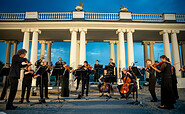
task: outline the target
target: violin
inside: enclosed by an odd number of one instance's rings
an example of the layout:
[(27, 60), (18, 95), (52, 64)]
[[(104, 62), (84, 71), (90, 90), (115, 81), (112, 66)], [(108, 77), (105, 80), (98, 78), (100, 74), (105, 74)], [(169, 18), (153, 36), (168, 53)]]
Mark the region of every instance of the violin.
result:
[(178, 71), (182, 71), (185, 70), (185, 66), (184, 66)]
[(86, 69), (91, 70), (93, 69), (92, 66), (90, 66), (89, 64), (85, 66)]
[(67, 64), (64, 68), (66, 69), (64, 70), (69, 70), (69, 71), (73, 69), (73, 68), (68, 66)]
[(154, 67), (158, 67), (159, 66), (160, 68), (163, 62), (159, 62), (161, 63), (154, 63), (153, 65)]
[(124, 80), (124, 84), (123, 85), (120, 89), (120, 93), (124, 94), (128, 93), (129, 89), (129, 86), (131, 82), (131, 79), (127, 76), (125, 76), (123, 80)]

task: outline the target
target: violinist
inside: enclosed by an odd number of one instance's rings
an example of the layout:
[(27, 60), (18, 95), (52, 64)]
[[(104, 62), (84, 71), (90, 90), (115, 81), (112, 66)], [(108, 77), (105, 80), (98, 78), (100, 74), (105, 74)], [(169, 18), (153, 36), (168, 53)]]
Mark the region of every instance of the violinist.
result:
[(115, 62), (114, 64), (112, 57), (110, 60), (110, 63), (107, 65), (111, 67), (110, 68), (108, 72), (109, 72), (111, 76), (114, 76), (114, 74)]
[(174, 105), (176, 101), (175, 102), (175, 98), (172, 85), (172, 79), (171, 72), (172, 74), (171, 68), (171, 64), (167, 61), (167, 57), (165, 55), (161, 55), (163, 56), (160, 56), (161, 62), (160, 68), (158, 69), (155, 67), (151, 65), (152, 68), (158, 72), (161, 72), (162, 73), (161, 92), (161, 106), (157, 107), (159, 108), (164, 109), (169, 109), (169, 110), (174, 108)]
[(16, 95), (18, 84), (18, 80), (20, 77), (20, 71), (22, 67), (25, 67), (31, 65), (31, 63), (25, 64), (27, 65), (22, 65), (22, 62), (26, 62), (27, 60), (27, 58), (23, 58), (26, 56), (27, 52), (25, 49), (22, 49), (18, 50), (17, 54), (16, 54), (12, 57), (12, 61), (9, 74), (8, 76), (10, 84), (10, 91), (7, 104), (6, 105), (6, 110), (14, 110), (18, 107), (14, 106), (13, 105), (13, 101)]
[(152, 102), (157, 102), (158, 100), (156, 96), (155, 89), (156, 80), (155, 71), (151, 66), (152, 62), (150, 59), (148, 59), (144, 62), (146, 62), (148, 66), (146, 66), (148, 67), (144, 69), (149, 73), (149, 91), (152, 97), (151, 103)]
[[(118, 85), (118, 87), (117, 87), (120, 93), (121, 97), (122, 98), (126, 98), (127, 100), (129, 96), (134, 89), (137, 89), (136, 86), (137, 88), (136, 83), (136, 77), (134, 76), (129, 72), (125, 69), (123, 67), (122, 72), (123, 73), (121, 83), (124, 83), (122, 85)], [(128, 92), (125, 93), (121, 91), (121, 89), (123, 86), (125, 82), (128, 78), (130, 79), (130, 83), (128, 83), (129, 85)]]
[[(48, 73), (50, 73), (50, 69), (48, 65), (48, 62), (46, 61), (44, 61), (40, 64), (43, 65), (39, 67), (45, 67), (46, 69), (46, 70), (42, 75), (42, 79), (41, 76), (36, 76), (34, 77), (38, 79), (38, 82), (40, 90), (40, 98), (43, 99), (43, 86), (45, 89), (45, 98), (48, 99), (49, 99), (48, 94)], [(41, 78), (42, 80), (42, 87), (41, 84)]]
[(103, 84), (99, 84), (98, 89), (99, 87), (100, 96), (98, 97), (102, 97), (106, 91), (108, 94), (106, 96), (110, 98), (111, 98), (110, 93), (110, 83), (108, 78), (107, 80), (106, 76), (109, 76), (107, 74), (107, 70), (104, 70), (104, 74), (98, 79), (99, 81), (101, 83), (101, 79), (104, 78), (103, 81), (104, 82), (102, 83)]
[(99, 69), (97, 69), (97, 66), (100, 64), (98, 62), (100, 61), (96, 60), (96, 64), (94, 64), (94, 82), (98, 82), (99, 77), (100, 77), (99, 73)]
[(185, 65), (181, 67), (179, 71), (182, 71), (182, 77), (185, 77)]
[(77, 69), (73, 71), (73, 75), (75, 76), (75, 80), (73, 81), (77, 80), (77, 83), (76, 90), (78, 90), (81, 78), (81, 77), (77, 75), (76, 71), (82, 68), (82, 65), (78, 65), (78, 69)]
[(63, 64), (64, 71), (62, 76), (61, 79), (62, 80), (61, 87), (61, 96), (64, 97), (69, 97), (69, 74), (72, 69), (72, 68), (67, 65), (66, 62), (61, 63)]
[[(23, 103), (24, 99), (25, 91), (27, 89), (26, 101), (29, 103), (30, 101), (29, 100), (31, 87), (32, 81), (32, 77), (36, 76), (34, 74), (33, 68), (32, 70), (31, 66), (27, 66), (24, 72), (24, 77), (22, 83), (22, 91), (21, 100), (18, 102)], [(38, 74), (37, 76), (39, 76)]]
[(89, 65), (87, 61), (84, 61), (84, 66), (83, 64), (82, 68), (87, 71), (86, 72), (82, 77), (82, 97), (84, 94), (84, 90), (86, 87), (86, 96), (88, 96), (89, 84), (89, 75), (93, 69), (92, 66)]
[[(55, 68), (59, 68), (63, 69), (62, 60), (63, 59), (59, 57), (58, 60), (59, 61), (55, 63)], [(60, 86), (60, 76), (59, 78), (57, 74), (55, 84), (56, 87), (58, 82)], [(59, 79), (59, 80), (58, 81), (58, 79)]]

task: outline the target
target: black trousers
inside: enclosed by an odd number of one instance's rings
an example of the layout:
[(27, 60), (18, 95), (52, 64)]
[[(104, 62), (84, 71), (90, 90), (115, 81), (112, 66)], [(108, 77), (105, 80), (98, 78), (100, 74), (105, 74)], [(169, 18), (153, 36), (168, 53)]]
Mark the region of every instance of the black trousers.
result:
[(33, 80), (27, 81), (26, 82), (23, 78), (22, 87), (22, 89), (21, 100), (24, 100), (25, 91), (27, 88), (26, 100), (29, 100), (30, 95), (31, 85), (32, 84), (31, 81)]
[(61, 81), (61, 76), (58, 76), (57, 74), (55, 82), (55, 86), (57, 86), (59, 84), (60, 87)]
[(155, 91), (156, 78), (149, 78), (149, 91), (153, 99), (153, 100), (157, 101), (157, 99)]
[(82, 97), (84, 94), (84, 89), (86, 89), (86, 96), (88, 96), (89, 84), (89, 78), (82, 78)]
[(15, 98), (17, 90), (18, 84), (18, 78), (14, 77), (9, 77), (10, 87), (10, 91), (8, 100), (7, 105), (8, 106), (12, 106), (13, 105), (13, 101)]
[[(47, 78), (43, 78), (42, 81), (42, 83), (41, 82), (41, 78), (39, 82), (40, 94), (40, 98), (43, 99), (43, 88), (45, 88), (45, 97), (48, 97), (48, 79)], [(42, 86), (40, 85), (42, 84)]]
[(1, 95), (1, 99), (4, 99), (5, 96), (8, 88), (9, 86), (9, 81), (7, 76), (4, 76), (5, 81), (4, 79), (3, 89)]
[(80, 82), (81, 79), (79, 77), (77, 80), (77, 85), (76, 90), (78, 90)]

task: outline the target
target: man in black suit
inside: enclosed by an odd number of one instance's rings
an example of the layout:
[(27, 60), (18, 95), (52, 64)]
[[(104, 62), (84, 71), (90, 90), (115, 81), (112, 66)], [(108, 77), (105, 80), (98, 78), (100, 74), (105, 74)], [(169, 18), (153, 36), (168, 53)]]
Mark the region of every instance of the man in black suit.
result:
[(115, 63), (114, 63), (112, 58), (111, 57), (110, 62), (108, 66), (110, 67), (108, 72), (109, 72), (112, 77), (114, 74)]
[[(55, 68), (59, 68), (63, 69), (62, 60), (62, 58), (58, 58), (58, 62), (55, 63)], [(60, 86), (60, 77), (58, 77), (58, 74), (56, 77), (55, 86), (57, 86), (57, 82), (58, 82)], [(59, 80), (58, 81), (58, 79), (59, 79)]]
[(25, 49), (22, 49), (18, 50), (17, 54), (14, 55), (12, 59), (12, 62), (9, 74), (8, 76), (10, 84), (10, 91), (8, 101), (6, 105), (6, 110), (12, 110), (16, 109), (16, 106), (13, 106), (13, 101), (15, 97), (17, 90), (18, 84), (18, 80), (20, 77), (20, 71), (22, 67), (26, 67), (28, 65), (31, 65), (31, 63), (26, 64), (26, 65), (22, 65), (22, 62), (26, 62), (27, 60), (28, 59), (24, 58), (26, 55), (27, 51)]

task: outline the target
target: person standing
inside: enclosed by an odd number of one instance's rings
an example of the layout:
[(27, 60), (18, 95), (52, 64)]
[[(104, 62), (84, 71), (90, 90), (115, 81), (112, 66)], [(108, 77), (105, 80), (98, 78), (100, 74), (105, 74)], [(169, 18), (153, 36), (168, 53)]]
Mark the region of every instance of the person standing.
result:
[(175, 98), (173, 90), (172, 82), (172, 78), (171, 73), (172, 75), (171, 67), (172, 67), (170, 63), (167, 61), (167, 57), (164, 55), (163, 55), (159, 58), (161, 59), (161, 63), (162, 63), (160, 67), (160, 69), (158, 69), (151, 65), (152, 68), (158, 72), (161, 72), (162, 73), (161, 92), (161, 106), (157, 107), (163, 109), (169, 109), (169, 110), (174, 108), (174, 105), (176, 101), (175, 102)]
[(8, 76), (10, 84), (10, 91), (7, 104), (6, 105), (6, 110), (14, 110), (18, 107), (14, 106), (13, 107), (13, 103), (17, 90), (18, 84), (18, 80), (20, 77), (20, 71), (22, 67), (26, 67), (28, 65), (31, 65), (31, 63), (26, 64), (26, 65), (22, 65), (22, 62), (26, 62), (27, 60), (27, 58), (23, 58), (26, 56), (27, 51), (25, 49), (21, 49), (19, 50), (18, 50), (17, 54), (14, 55), (12, 59), (12, 62), (9, 74)]
[(111, 76), (114, 76), (114, 73), (115, 63), (114, 63), (112, 58), (111, 57), (110, 62), (108, 65), (110, 67), (108, 71)]
[(96, 64), (94, 64), (94, 82), (98, 82), (98, 80), (100, 76), (99, 72), (99, 68), (96, 68), (100, 65), (99, 64), (98, 62), (100, 61), (96, 60)]
[[(59, 61), (55, 63), (55, 68), (58, 68), (63, 69), (62, 60), (63, 59), (59, 57), (58, 60)], [(55, 85), (56, 87), (58, 82), (59, 84), (60, 86), (60, 80), (61, 80), (59, 75), (59, 78), (57, 74), (56, 76), (56, 79), (54, 87)]]

